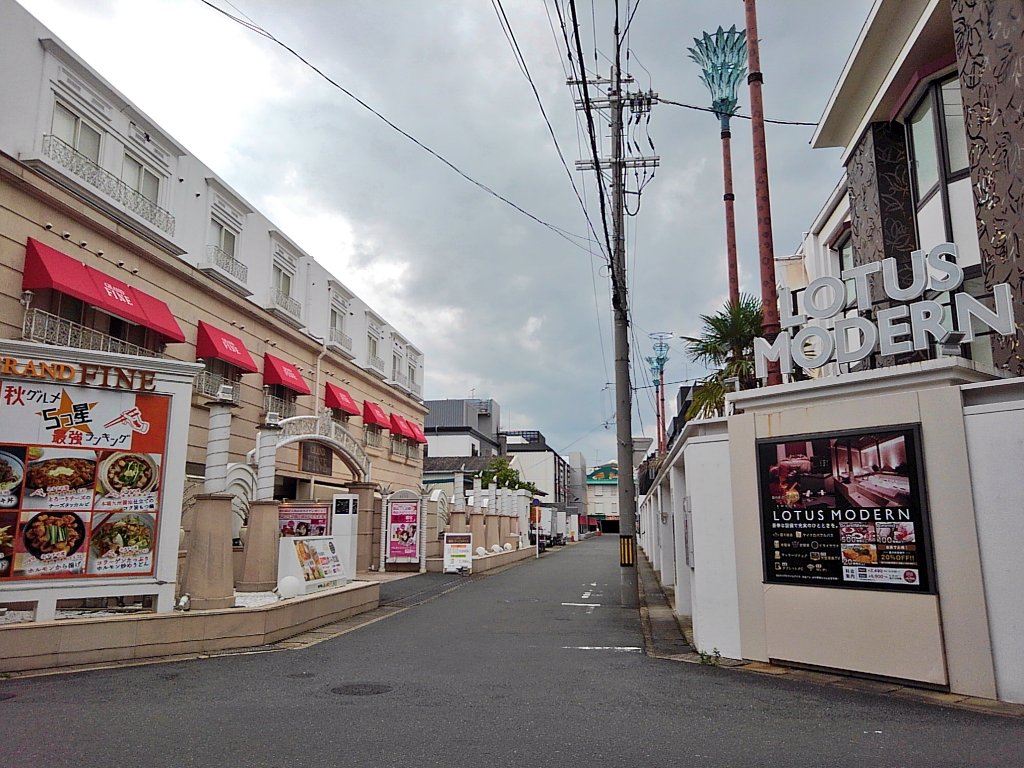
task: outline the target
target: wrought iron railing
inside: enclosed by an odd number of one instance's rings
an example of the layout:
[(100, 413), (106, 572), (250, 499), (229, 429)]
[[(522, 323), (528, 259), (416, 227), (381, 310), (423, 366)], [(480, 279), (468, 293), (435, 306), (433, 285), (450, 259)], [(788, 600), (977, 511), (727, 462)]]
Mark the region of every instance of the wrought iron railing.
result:
[(301, 306), (299, 302), (288, 294), (276, 289), (271, 291), (271, 301), (272, 305), (282, 310), (288, 314), (296, 318), (301, 318)]
[(373, 447), (380, 447), (382, 440), (382, 434), (380, 430), (369, 427), (364, 427), (364, 439), (365, 445)]
[(346, 334), (341, 330), (337, 328), (331, 328), (329, 338), (331, 343), (351, 352), (353, 344), (352, 338)]
[(374, 355), (368, 355), (368, 367), (382, 374), (384, 373), (384, 362), (382, 358)]
[(395, 373), (393, 379), (398, 385), (406, 389), (410, 388), (409, 387), (409, 377), (400, 373)]
[(39, 309), (28, 309), (25, 313), (23, 325), (23, 338), (45, 344), (148, 357), (162, 357), (160, 352), (145, 348), (67, 320)]
[(408, 389), (412, 392), (418, 396), (422, 396), (422, 385), (414, 380), (410, 380)]
[(230, 254), (221, 248), (215, 245), (209, 245), (207, 248), (208, 263), (222, 270), (234, 278), (239, 282), (245, 284), (247, 281), (247, 274), (248, 270), (246, 265), (236, 259)]
[(57, 137), (52, 135), (43, 136), (42, 150), (43, 154), (71, 173), (114, 200), (130, 211), (169, 235), (173, 236), (175, 231), (175, 219), (173, 215), (111, 173), (102, 168)]
[(284, 419), (293, 417), (297, 415), (297, 404), (293, 401), (284, 399), (267, 393), (264, 397), (264, 413), (277, 413), (279, 419)]
[[(208, 371), (202, 371), (194, 380), (193, 390), (197, 393), (212, 398), (221, 399), (236, 404), (240, 403), (240, 384), (222, 375)], [(230, 393), (230, 397), (224, 399), (223, 395)]]

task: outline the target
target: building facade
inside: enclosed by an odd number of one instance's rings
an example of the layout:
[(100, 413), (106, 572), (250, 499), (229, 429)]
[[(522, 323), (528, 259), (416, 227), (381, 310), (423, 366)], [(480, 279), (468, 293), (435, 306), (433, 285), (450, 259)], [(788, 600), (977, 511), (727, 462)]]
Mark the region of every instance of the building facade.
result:
[(141, 357), (202, 362), (205, 368), (195, 380), (186, 459), (187, 493), (228, 491), (237, 497), (238, 529), (250, 499), (317, 499), (360, 486), (367, 492), (420, 488), (425, 407), (422, 403), (423, 353), (241, 196), (138, 109), (13, 0), (0, 0), (0, 65), (5, 73), (0, 122), (0, 331), (3, 338)]
[(491, 399), (447, 399), (426, 401), (427, 412), (424, 430), (427, 438), (429, 455), (433, 457), (493, 457), (501, 454), (501, 445), (499, 439), (500, 405)]

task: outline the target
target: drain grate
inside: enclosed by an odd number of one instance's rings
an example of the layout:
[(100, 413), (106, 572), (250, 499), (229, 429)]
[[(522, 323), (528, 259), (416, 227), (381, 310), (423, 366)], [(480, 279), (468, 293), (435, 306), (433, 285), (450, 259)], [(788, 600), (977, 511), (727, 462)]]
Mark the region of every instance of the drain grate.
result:
[(364, 696), (377, 695), (387, 693), (393, 690), (392, 686), (380, 683), (355, 683), (339, 686), (331, 689), (332, 693), (340, 695), (353, 696)]

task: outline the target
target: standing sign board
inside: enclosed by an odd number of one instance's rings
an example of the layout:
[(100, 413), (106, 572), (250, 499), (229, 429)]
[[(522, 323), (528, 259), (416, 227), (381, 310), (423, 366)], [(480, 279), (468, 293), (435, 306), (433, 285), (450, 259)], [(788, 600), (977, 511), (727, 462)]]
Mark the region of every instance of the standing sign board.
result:
[(924, 504), (918, 429), (912, 427), (893, 427), (760, 441), (757, 445), (765, 583), (929, 593), (935, 593), (928, 514)]
[(472, 572), (472, 533), (445, 533), (443, 547), (443, 573), (462, 573), (467, 574)]
[(388, 504), (386, 535), (386, 563), (418, 563), (420, 559), (420, 500), (390, 500)]
[(159, 611), (172, 608), (191, 382), (198, 365), (6, 341), (0, 343), (0, 522), (0, 597), (38, 603), (36, 617), (51, 616), (57, 600), (100, 594), (155, 594)]
[(278, 583), (287, 576), (293, 576), (302, 583), (305, 594), (343, 585), (347, 581), (335, 542), (331, 537), (297, 537), (283, 538), (279, 540), (279, 566)]

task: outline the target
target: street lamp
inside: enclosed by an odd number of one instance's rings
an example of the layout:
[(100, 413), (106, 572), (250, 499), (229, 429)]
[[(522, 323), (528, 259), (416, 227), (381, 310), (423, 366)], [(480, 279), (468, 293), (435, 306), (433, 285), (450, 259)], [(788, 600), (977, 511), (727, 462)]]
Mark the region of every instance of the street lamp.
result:
[(700, 78), (710, 91), (712, 99), (711, 108), (720, 121), (723, 161), (724, 193), (723, 197), (725, 206), (729, 291), (729, 300), (735, 306), (739, 300), (739, 290), (732, 173), (730, 119), (736, 112), (738, 99), (736, 90), (747, 72), (745, 62), (747, 57), (746, 34), (733, 26), (727, 31), (720, 26), (714, 36), (705, 32), (702, 38), (694, 38), (694, 47), (688, 49), (691, 59), (702, 68)]

